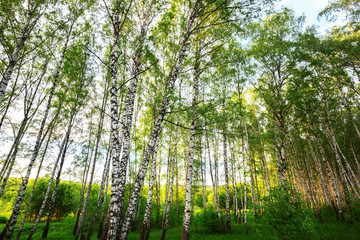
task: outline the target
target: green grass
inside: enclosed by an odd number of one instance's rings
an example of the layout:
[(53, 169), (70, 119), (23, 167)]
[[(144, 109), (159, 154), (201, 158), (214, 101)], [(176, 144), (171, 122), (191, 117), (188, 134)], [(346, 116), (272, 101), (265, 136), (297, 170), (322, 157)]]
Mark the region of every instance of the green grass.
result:
[[(279, 239), (272, 235), (270, 227), (262, 224), (261, 220), (257, 220), (256, 225), (254, 222), (252, 213), (249, 211), (249, 220), (248, 229), (249, 233), (246, 237), (244, 233), (244, 224), (236, 224), (232, 221), (232, 233), (224, 235), (222, 234), (212, 234), (206, 233), (200, 222), (195, 219), (192, 222), (190, 234), (190, 238), (196, 240), (221, 240), (229, 239), (233, 240), (242, 239), (252, 240), (267, 239)], [(348, 224), (337, 222), (334, 218), (324, 219), (325, 224), (317, 224), (317, 229), (324, 240), (328, 239), (341, 240), (356, 240), (360, 239), (360, 223)], [(68, 219), (61, 222), (51, 222), (49, 233), (47, 239), (52, 240), (61, 240), (74, 239), (72, 232), (74, 224), (74, 219)], [(181, 239), (181, 226), (176, 226), (178, 227), (168, 229), (166, 239)], [(162, 229), (151, 229), (150, 238), (156, 240), (160, 239), (162, 233)], [(39, 223), (37, 230), (32, 239), (40, 239), (42, 231), (44, 227), (44, 223)], [(29, 232), (32, 226), (32, 223), (26, 223), (24, 231), (21, 239), (26, 239)], [(131, 240), (139, 240), (140, 231), (130, 232), (128, 239)], [(15, 230), (14, 239), (21, 224), (17, 224)], [(91, 239), (96, 239), (97, 232), (95, 230)], [(0, 223), (0, 230), (2, 230), (5, 225)]]

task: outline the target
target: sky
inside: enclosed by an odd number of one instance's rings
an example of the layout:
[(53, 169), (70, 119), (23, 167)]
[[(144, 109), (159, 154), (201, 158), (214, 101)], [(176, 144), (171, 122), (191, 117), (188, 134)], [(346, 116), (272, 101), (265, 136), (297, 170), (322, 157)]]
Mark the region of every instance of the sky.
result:
[[(333, 25), (334, 27), (334, 23), (327, 22), (325, 17), (322, 17), (319, 22), (318, 18), (317, 20), (318, 15), (328, 4), (328, 0), (280, 0), (278, 4), (277, 3), (278, 7), (283, 6), (281, 5), (286, 6), (294, 10), (296, 15), (300, 16), (304, 14), (306, 17), (306, 26), (309, 26), (314, 25), (319, 26), (318, 30), (323, 34), (327, 31), (325, 30), (330, 30)], [(340, 24), (341, 23), (341, 19), (339, 17), (339, 19), (336, 23)]]

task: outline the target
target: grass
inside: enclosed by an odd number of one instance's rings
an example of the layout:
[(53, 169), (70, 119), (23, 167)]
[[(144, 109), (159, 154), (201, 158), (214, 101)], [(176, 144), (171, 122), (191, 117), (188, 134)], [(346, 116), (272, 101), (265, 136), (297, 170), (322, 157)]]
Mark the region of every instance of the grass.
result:
[[(221, 240), (229, 239), (233, 240), (242, 239), (252, 240), (267, 239), (279, 239), (272, 235), (270, 227), (263, 224), (261, 220), (257, 220), (256, 225), (254, 222), (253, 215), (249, 211), (248, 229), (249, 233), (246, 237), (244, 233), (244, 225), (232, 222), (232, 233), (224, 235), (222, 234), (209, 234), (202, 226), (200, 222), (195, 219), (192, 222), (190, 234), (190, 238), (196, 240)], [(325, 224), (317, 224), (317, 228), (320, 234), (318, 234), (324, 238), (321, 239), (338, 240), (345, 240), (360, 239), (360, 223), (358, 222), (351, 224), (347, 224), (339, 222), (332, 218), (324, 219)], [(68, 218), (61, 222), (51, 222), (49, 233), (47, 239), (52, 240), (61, 240), (74, 239), (72, 232), (75, 218)], [(181, 239), (181, 225), (173, 228), (169, 228), (167, 232), (166, 239)], [(162, 229), (151, 229), (150, 238), (156, 240), (160, 239), (162, 233)], [(32, 239), (40, 239), (42, 231), (44, 227), (44, 223), (39, 223), (37, 230)], [(32, 223), (26, 223), (21, 239), (26, 239), (29, 232), (32, 226)], [(128, 239), (131, 240), (139, 240), (140, 231), (130, 232)], [(15, 229), (14, 240), (21, 224), (17, 224)], [(95, 230), (91, 239), (96, 239), (97, 232)], [(0, 231), (4, 228), (5, 224), (0, 224)]]

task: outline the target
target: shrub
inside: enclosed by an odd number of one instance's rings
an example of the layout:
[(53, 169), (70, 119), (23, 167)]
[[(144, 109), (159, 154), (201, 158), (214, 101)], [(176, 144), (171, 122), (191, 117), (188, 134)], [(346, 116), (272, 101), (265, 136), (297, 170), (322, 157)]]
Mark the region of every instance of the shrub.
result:
[(265, 213), (263, 217), (264, 220), (267, 225), (273, 227), (269, 230), (273, 232), (275, 229), (275, 234), (282, 239), (321, 239), (316, 228), (316, 220), (313, 214), (313, 212), (308, 209), (298, 193), (290, 189), (287, 190), (279, 187), (271, 190), (270, 195), (265, 198)]
[(0, 216), (0, 223), (2, 224), (6, 224), (8, 222), (8, 218), (7, 218), (4, 216)]
[[(202, 210), (202, 211), (199, 215), (199, 223), (203, 228), (206, 233), (220, 233), (223, 231), (220, 223), (217, 211), (211, 206), (207, 208)], [(222, 217), (224, 224), (225, 222), (225, 218), (223, 214), (222, 213)]]

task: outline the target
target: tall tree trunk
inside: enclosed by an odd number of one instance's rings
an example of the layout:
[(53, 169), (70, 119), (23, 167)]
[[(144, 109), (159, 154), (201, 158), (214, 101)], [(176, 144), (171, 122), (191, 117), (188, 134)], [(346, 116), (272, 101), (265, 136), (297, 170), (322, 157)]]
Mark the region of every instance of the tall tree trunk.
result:
[(199, 91), (199, 74), (200, 76), (199, 69), (200, 64), (199, 62), (200, 54), (200, 50), (197, 45), (197, 41), (196, 39), (195, 52), (195, 60), (193, 76), (192, 99), (192, 107), (193, 105), (192, 115), (190, 135), (189, 152), (189, 156), (186, 171), (185, 195), (185, 205), (183, 222), (182, 231), (182, 240), (187, 240), (190, 238), (189, 233), (190, 229), (191, 211), (191, 198), (192, 182), (193, 166), (193, 162), (195, 151), (195, 139), (197, 119), (197, 107)]
[(207, 196), (206, 191), (206, 161), (203, 161), (202, 150), (201, 139), (200, 142), (200, 155), (199, 153), (200, 158), (201, 170), (202, 186), (203, 202), (203, 208), (205, 209), (207, 208), (206, 199)]
[[(98, 212), (101, 204), (101, 200), (103, 195), (104, 194), (104, 199), (107, 199), (106, 198), (107, 193), (105, 190), (105, 194), (104, 192), (104, 188), (108, 178), (109, 169), (110, 165), (110, 161), (111, 157), (109, 156), (109, 152), (108, 150), (105, 159), (105, 164), (102, 176), (102, 178), (98, 194), (97, 202), (95, 210), (93, 214), (92, 220), (90, 226), (89, 231), (86, 238), (88, 240), (90, 240), (97, 217)], [(101, 227), (99, 227), (99, 232), (101, 232)], [(106, 200), (105, 200), (104, 205), (105, 207), (106, 203)]]
[(6, 174), (5, 176), (1, 176), (0, 180), (2, 180), (0, 192), (0, 198), (1, 198), (5, 190), (7, 183), (8, 180), (15, 164), (16, 158), (20, 145), (22, 139), (25, 134), (28, 124), (29, 117), (26, 114), (24, 118), (22, 121), (19, 129), (16, 135), (15, 140), (6, 159), (5, 164), (7, 161), (8, 165), (4, 170), (3, 174), (7, 173)]
[[(320, 210), (320, 206), (318, 205), (314, 191), (313, 192), (314, 186), (310, 172), (307, 165), (308, 165), (306, 156), (305, 155), (302, 143), (301, 144), (301, 139), (298, 139), (299, 144), (299, 149), (301, 153), (301, 157), (297, 159), (302, 159), (302, 160), (304, 167), (302, 168), (298, 162), (299, 161), (296, 161), (299, 166), (298, 166), (301, 177), (303, 177), (305, 182), (306, 190), (308, 194), (312, 204), (313, 209), (320, 223), (323, 223), (323, 221)], [(306, 183), (305, 172), (308, 177), (308, 185), (306, 185)], [(300, 136), (298, 131), (296, 131), (298, 136)], [(296, 142), (296, 140), (293, 141)]]
[(117, 68), (119, 56), (118, 55), (118, 50), (119, 36), (121, 28), (119, 16), (115, 13), (112, 17), (113, 28), (112, 45), (111, 57), (110, 70), (111, 80), (110, 93), (111, 115), (111, 155), (112, 159), (111, 188), (110, 202), (107, 216), (109, 223), (108, 228), (103, 229), (108, 232), (103, 234), (106, 239), (116, 239), (116, 237), (119, 219), (119, 208), (120, 198), (119, 194), (120, 176), (120, 153), (121, 149), (119, 134), (119, 125), (118, 102), (118, 87)]
[(240, 200), (240, 204), (242, 205), (240, 205), (238, 210), (239, 214), (238, 221), (239, 223), (244, 222), (244, 214), (241, 214), (241, 210), (244, 209), (244, 202), (242, 193), (241, 182), (241, 171), (240, 162), (238, 162), (239, 178), (239, 184)]
[(53, 192), (50, 203), (48, 215), (46, 220), (44, 229), (42, 234), (42, 238), (47, 238), (47, 236), (50, 224), (50, 221), (54, 213), (55, 208), (55, 204), (58, 186), (59, 186), (62, 169), (64, 164), (67, 150), (69, 144), (71, 129), (73, 125), (73, 121), (75, 116), (75, 112), (74, 109), (72, 113), (71, 113), (68, 127), (65, 138), (65, 142), (64, 147), (62, 153), (59, 170), (58, 171), (54, 189)]
[(120, 234), (121, 216), (122, 218), (124, 203), (124, 197), (126, 185), (126, 175), (127, 165), (129, 161), (130, 152), (131, 148), (130, 143), (130, 135), (133, 117), (133, 113), (136, 94), (139, 77), (141, 70), (141, 57), (143, 53), (143, 47), (145, 39), (147, 34), (149, 22), (149, 17), (153, 4), (155, 0), (151, 0), (149, 4), (143, 17), (139, 38), (136, 48), (131, 71), (131, 80), (127, 92), (125, 104), (125, 109), (122, 118), (121, 124), (122, 128), (121, 133), (122, 143), (122, 151), (120, 165), (120, 179), (118, 207), (119, 208), (118, 217), (119, 218), (118, 225), (118, 234)]
[(143, 223), (140, 236), (140, 240), (148, 239), (149, 234), (150, 230), (151, 213), (152, 205), (152, 199), (153, 195), (154, 183), (156, 176), (156, 168), (157, 164), (156, 163), (157, 153), (159, 145), (160, 140), (157, 141), (154, 151), (152, 154), (152, 163), (150, 177), (149, 185), (149, 189), (146, 207), (144, 217)]
[(173, 89), (180, 70), (181, 65), (186, 52), (189, 38), (192, 32), (192, 28), (196, 15), (197, 3), (195, 3), (194, 10), (190, 15), (183, 40), (178, 57), (176, 58), (176, 62), (169, 76), (169, 81), (166, 89), (166, 93), (161, 106), (159, 110), (157, 118), (152, 131), (150, 135), (145, 154), (138, 173), (134, 183), (134, 187), (131, 196), (131, 200), (128, 207), (122, 227), (120, 239), (125, 240), (127, 237), (131, 221), (132, 216), (134, 213), (138, 195), (139, 195), (140, 189), (143, 184), (144, 179), (145, 175), (149, 162), (152, 151), (154, 150), (155, 144), (160, 134), (161, 127), (167, 108), (169, 104)]
[(316, 155), (316, 153), (312, 145), (311, 138), (310, 140), (310, 136), (307, 132), (306, 137), (307, 141), (310, 148), (310, 150), (312, 157), (314, 160), (317, 172), (319, 174), (320, 178), (321, 187), (324, 195), (325, 201), (329, 205), (332, 201), (330, 192), (328, 188), (328, 185), (325, 178), (320, 161)]
[(315, 127), (311, 114), (308, 114), (310, 122), (311, 127), (313, 131), (313, 136), (314, 134), (316, 144), (319, 150), (322, 161), (324, 164), (326, 172), (330, 182), (330, 184), (334, 194), (335, 203), (339, 213), (340, 219), (342, 222), (346, 222), (343, 214), (342, 195), (340, 191), (340, 189), (337, 183), (337, 179), (333, 170), (326, 156), (325, 150), (317, 133), (317, 129)]
[(227, 146), (226, 131), (224, 128), (223, 135), (223, 151), (224, 163), (225, 179), (226, 197), (226, 228), (228, 233), (232, 232), (231, 231), (231, 227), (230, 204), (230, 196), (229, 185), (228, 172), (227, 153)]
[[(89, 148), (87, 154), (86, 159), (85, 166), (83, 174), (82, 182), (81, 183), (81, 189), (78, 207), (76, 221), (73, 230), (73, 234), (75, 237), (78, 226), (81, 214), (83, 208), (84, 198), (87, 180), (89, 172), (89, 170), (91, 162), (91, 158), (89, 158)], [(90, 146), (91, 140), (91, 134), (90, 134), (88, 142), (88, 146)], [(87, 163), (90, 159), (90, 163), (89, 164)]]
[(38, 214), (36, 218), (33, 226), (31, 230), (27, 239), (30, 240), (35, 232), (37, 226), (42, 216), (42, 214), (45, 208), (46, 203), (51, 191), (52, 183), (54, 179), (56, 172), (57, 167), (60, 160), (62, 156), (63, 150), (64, 152), (65, 145), (67, 142), (67, 135), (66, 135), (63, 140), (61, 145), (59, 153), (56, 161), (49, 181), (48, 186), (44, 195), (44, 197)]
[(98, 130), (96, 136), (96, 143), (95, 147), (94, 158), (92, 164), (92, 168), (90, 177), (87, 190), (86, 197), (81, 215), (80, 221), (77, 227), (75, 238), (77, 240), (81, 230), (82, 224), (82, 223), (86, 218), (90, 197), (92, 185), (92, 183), (94, 176), (97, 158), (98, 153), (98, 149), (101, 138), (101, 132), (103, 128), (104, 117), (105, 105), (107, 98), (105, 93), (105, 95), (103, 99), (101, 108), (100, 113), (100, 119), (98, 125)]
[(350, 211), (349, 194), (346, 180), (347, 174), (345, 169), (342, 163), (340, 155), (338, 151), (336, 138), (333, 130), (329, 107), (328, 104), (327, 94), (321, 82), (320, 87), (323, 92), (323, 98), (325, 106), (326, 117), (327, 123), (327, 131), (325, 131), (330, 143), (330, 145), (335, 155), (336, 162), (338, 165), (340, 176), (341, 182), (343, 186), (344, 190), (345, 201), (348, 206), (347, 209), (350, 216)]
[(16, 42), (11, 54), (8, 54), (9, 58), (9, 61), (2, 76), (3, 76), (0, 83), (0, 103), (2, 103), (6, 90), (8, 84), (11, 79), (14, 69), (16, 65), (19, 60), (19, 54), (24, 48), (26, 40), (28, 39), (37, 22), (41, 16), (45, 12), (40, 10), (37, 14), (36, 12), (41, 4), (35, 3), (35, 0), (33, 0), (28, 2), (27, 8), (25, 14), (25, 22), (23, 26), (20, 31), (20, 37), (15, 36), (15, 40)]
[[(155, 177), (156, 183), (155, 181), (156, 189), (156, 224), (159, 224), (160, 222), (160, 210), (161, 206), (160, 205), (161, 187), (161, 167), (162, 163), (161, 152), (160, 150), (160, 157), (158, 165), (158, 173)], [(160, 141), (160, 139), (157, 140)]]
[[(243, 155), (243, 169), (244, 187), (244, 208), (243, 206), (244, 212), (244, 219), (245, 235), (249, 234), (248, 233), (247, 218), (247, 190), (246, 171), (246, 167), (245, 158), (249, 158), (250, 157), (248, 151), (249, 151), (248, 142), (246, 142), (246, 146), (244, 145), (245, 143), (244, 144), (243, 134), (242, 136), (242, 149), (245, 150), (246, 156)], [(246, 124), (245, 122), (244, 124)]]
[(217, 212), (219, 219), (219, 221), (223, 231), (223, 235), (224, 234), (226, 233), (226, 229), (224, 224), (223, 221), (220, 210), (219, 205), (219, 201), (218, 197), (216, 193), (216, 184), (215, 180), (213, 176), (212, 167), (211, 156), (210, 152), (210, 148), (207, 131), (205, 127), (205, 134), (207, 147), (208, 151), (209, 165), (210, 175), (212, 182), (213, 190), (213, 194), (215, 202)]
[(165, 220), (167, 213), (167, 207), (169, 196), (170, 187), (171, 171), (171, 166), (172, 158), (171, 154), (172, 140), (173, 139), (171, 135), (170, 137), (170, 141), (168, 154), (167, 169), (166, 179), (165, 190), (164, 210), (163, 214), (162, 227), (161, 227), (163, 230), (164, 226)]
[(50, 140), (52, 136), (53, 127), (51, 127), (47, 142), (44, 149), (43, 155), (40, 162), (38, 169), (32, 189), (24, 214), (18, 234), (16, 239), (19, 240), (21, 236), (24, 226), (28, 211), (29, 211), (30, 206), (33, 196), (37, 181), (39, 177), (40, 172), (42, 167), (43, 162), (47, 151)]
[(13, 234), (14, 229), (22, 202), (24, 197), (27, 184), (29, 180), (32, 168), (37, 157), (41, 146), (41, 140), (47, 119), (51, 106), (51, 104), (55, 89), (58, 83), (58, 79), (60, 74), (60, 70), (64, 59), (65, 54), (72, 30), (73, 25), (75, 21), (74, 20), (71, 24), (69, 31), (67, 35), (64, 47), (62, 51), (61, 57), (55, 74), (53, 83), (52, 87), (50, 91), (48, 100), (44, 116), (42, 120), (38, 134), (35, 143), (33, 152), (27, 170), (26, 174), (23, 180), (19, 191), (16, 199), (12, 214), (8, 222), (7, 227), (8, 230), (6, 235), (6, 239), (11, 239)]
[(268, 173), (267, 167), (265, 154), (264, 147), (262, 140), (261, 132), (259, 122), (258, 124), (258, 128), (257, 130), (258, 136), (261, 152), (261, 158), (263, 167), (263, 171), (266, 188), (266, 194), (268, 195), (270, 192), (270, 186), (269, 182)]
[[(4, 171), (0, 177), (0, 182), (2, 179), (2, 185), (0, 191), (0, 197), (3, 195), (6, 185), (13, 168), (22, 139), (27, 131), (31, 121), (39, 108), (42, 102), (41, 98), (33, 111), (31, 111), (34, 104), (34, 101), (40, 85), (46, 72), (48, 63), (47, 61), (44, 65), (43, 71), (36, 84), (31, 82), (27, 77), (26, 81), (24, 85), (25, 90), (24, 105), (24, 117), (21, 122), (19, 129), (17, 133), (13, 144), (10, 150), (7, 158), (3, 167)], [(6, 162), (11, 165), (8, 167), (6, 176), (3, 179), (3, 174), (5, 173), (6, 167)], [(35, 84), (35, 89), (31, 90), (29, 89), (29, 85), (32, 85)], [(42, 141), (40, 144), (41, 145)]]
[(249, 140), (247, 127), (246, 123), (244, 123), (245, 127), (246, 139), (247, 145), (246, 143), (247, 149), (247, 154), (248, 164), (250, 172), (250, 179), (251, 189), (252, 203), (254, 207), (254, 210), (253, 208), (255, 223), (256, 221), (256, 210), (255, 203), (256, 205), (255, 198), (255, 187), (252, 167), (251, 162), (251, 156), (249, 144)]
[(232, 145), (229, 143), (231, 159), (231, 167), (232, 177), (233, 195), (233, 200), (234, 210), (233, 212), (234, 216), (234, 220), (236, 224), (238, 220), (238, 210), (237, 212), (238, 204), (238, 198), (237, 189), (236, 174), (234, 166), (235, 164), (234, 148), (234, 146), (230, 146)]
[(173, 191), (174, 175), (175, 167), (175, 163), (177, 156), (177, 152), (178, 136), (179, 126), (179, 122), (177, 122), (176, 132), (175, 139), (174, 152), (172, 158), (171, 164), (171, 168), (170, 172), (171, 174), (170, 178), (169, 195), (167, 202), (166, 216), (164, 220), (163, 226), (163, 230), (161, 238), (161, 240), (165, 240), (166, 233), (168, 226), (170, 213), (172, 200)]
[[(3, 123), (5, 119), (9, 109), (11, 105), (19, 96), (22, 91), (23, 88), (20, 88), (20, 91), (16, 92), (18, 89), (18, 82), (21, 71), (22, 63), (23, 65), (23, 60), (20, 61), (19, 65), (16, 78), (15, 79), (15, 83), (14, 81), (13, 86), (12, 88), (10, 93), (9, 91), (9, 97), (7, 103), (5, 107), (1, 109), (2, 114), (3, 114), (0, 121), (0, 130), (3, 125)], [(0, 175), (1, 177), (1, 173)]]
[[(112, 157), (111, 158), (111, 153), (110, 151), (109, 156), (107, 169), (106, 176), (106, 184), (104, 194), (102, 209), (100, 218), (99, 223), (99, 228), (97, 238), (101, 238), (102, 237), (102, 233), (104, 233), (104, 231), (103, 230), (107, 228), (105, 227), (104, 226), (104, 218), (106, 207), (108, 189), (109, 179), (110, 166)], [(89, 236), (92, 235), (89, 232)], [(89, 238), (88, 236), (88, 240), (89, 240)], [(106, 230), (105, 232), (107, 232)], [(110, 148), (111, 150), (111, 147)]]

